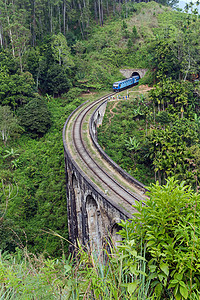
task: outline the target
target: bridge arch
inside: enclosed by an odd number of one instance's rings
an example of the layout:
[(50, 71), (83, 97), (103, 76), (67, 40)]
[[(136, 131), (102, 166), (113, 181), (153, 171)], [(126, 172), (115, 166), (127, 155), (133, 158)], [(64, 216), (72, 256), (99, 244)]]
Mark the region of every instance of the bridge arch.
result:
[(118, 218), (114, 218), (112, 221), (111, 234), (112, 238), (112, 242), (114, 246), (117, 246), (120, 242), (122, 240), (120, 235), (118, 233), (122, 228), (119, 224), (121, 220)]
[(75, 174), (73, 172), (72, 177), (72, 185), (75, 190), (79, 189), (78, 188), (78, 181)]
[(101, 251), (102, 247), (102, 235), (101, 237), (102, 222), (100, 210), (96, 201), (92, 196), (93, 195), (88, 195), (86, 198), (86, 209), (87, 217), (88, 235), (88, 239), (90, 246), (91, 249), (97, 251), (98, 253)]
[(68, 225), (71, 229), (70, 235), (70, 239), (73, 239), (73, 241), (74, 245), (70, 245), (70, 248), (74, 248), (77, 241), (72, 237), (74, 237), (78, 236), (78, 225), (77, 227), (78, 222), (77, 205), (77, 195), (78, 181), (74, 173), (72, 173), (71, 178), (71, 185), (69, 181), (70, 188), (68, 194), (69, 201), (68, 202)]

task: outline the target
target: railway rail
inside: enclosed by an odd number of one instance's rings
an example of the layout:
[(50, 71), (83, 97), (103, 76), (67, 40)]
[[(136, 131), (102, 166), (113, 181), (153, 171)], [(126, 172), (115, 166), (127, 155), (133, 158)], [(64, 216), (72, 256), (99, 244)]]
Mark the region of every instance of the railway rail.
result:
[[(144, 192), (141, 191), (137, 184), (131, 183), (124, 179), (122, 180), (121, 174), (118, 174), (117, 170), (110, 166), (108, 164), (103, 158), (99, 156), (98, 159), (95, 153), (93, 152), (97, 151), (95, 147), (92, 152), (92, 140), (89, 135), (89, 119), (92, 113), (97, 107), (101, 103), (116, 93), (111, 93), (91, 103), (90, 102), (86, 103), (76, 110), (76, 113), (72, 115), (65, 132), (67, 144), (74, 159), (85, 174), (86, 177), (90, 177), (100, 189), (118, 205), (122, 207), (128, 212), (131, 213), (135, 212), (135, 208), (132, 206), (137, 202), (142, 202), (142, 205), (145, 205), (145, 198)], [(88, 138), (90, 141), (91, 145), (88, 147)]]

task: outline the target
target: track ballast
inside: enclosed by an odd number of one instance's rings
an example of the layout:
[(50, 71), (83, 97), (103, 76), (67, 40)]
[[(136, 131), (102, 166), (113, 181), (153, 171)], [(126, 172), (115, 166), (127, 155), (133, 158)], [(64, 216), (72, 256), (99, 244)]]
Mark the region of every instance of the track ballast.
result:
[[(91, 149), (86, 144), (85, 138), (83, 138), (86, 130), (85, 127), (87, 127), (87, 133), (88, 131), (88, 115), (91, 115), (91, 111), (93, 111), (102, 101), (115, 94), (111, 93), (85, 106), (83, 106), (77, 111), (76, 116), (73, 120), (73, 123), (69, 126), (67, 131), (70, 130), (72, 135), (72, 143), (73, 145), (72, 156), (76, 155), (75, 159), (81, 169), (84, 171), (85, 175), (93, 179), (94, 181), (104, 192), (109, 197), (118, 205), (124, 208), (127, 212), (131, 213), (135, 212), (133, 205), (137, 202), (142, 202), (143, 205), (145, 205), (145, 196), (136, 192), (132, 192), (126, 187), (132, 184), (128, 182), (123, 186), (124, 184), (116, 179), (116, 170), (110, 170), (104, 165), (108, 164), (102, 159), (97, 161), (96, 157), (92, 153)], [(131, 186), (131, 189), (138, 190), (138, 186)], [(69, 134), (68, 137), (69, 140)]]

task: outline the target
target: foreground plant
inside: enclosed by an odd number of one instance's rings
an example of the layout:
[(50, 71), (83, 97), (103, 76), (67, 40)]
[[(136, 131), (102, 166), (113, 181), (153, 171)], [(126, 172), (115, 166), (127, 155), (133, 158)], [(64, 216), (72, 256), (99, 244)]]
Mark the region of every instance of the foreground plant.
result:
[(193, 192), (188, 186), (184, 186), (184, 181), (180, 184), (172, 178), (167, 181), (166, 185), (161, 186), (157, 183), (151, 186), (149, 196), (151, 197), (146, 201), (147, 206), (143, 206), (139, 203), (136, 207), (138, 212), (132, 222), (122, 222), (123, 229), (120, 233), (125, 240), (134, 240), (135, 242), (132, 247), (132, 251), (137, 251), (141, 247), (146, 250), (147, 268), (146, 272), (149, 276), (145, 278), (145, 282), (151, 281), (151, 289), (156, 299), (199, 299), (200, 284), (199, 280), (200, 276), (200, 267), (199, 263), (200, 247), (200, 234), (199, 230), (200, 222), (200, 195)]
[[(136, 251), (132, 249), (133, 241), (121, 243), (119, 250), (113, 249), (111, 253), (105, 250), (100, 253), (92, 252), (86, 252), (84, 248), (79, 244), (76, 260), (70, 257), (66, 260), (64, 255), (62, 259), (45, 259), (43, 255), (38, 256), (29, 254), (25, 248), (22, 250), (16, 247), (16, 253), (11, 255), (5, 252), (0, 254), (0, 299), (58, 299), (62, 300), (67, 299), (73, 300), (84, 299), (110, 299), (123, 300), (128, 299), (132, 300), (137, 299), (151, 299), (143, 296), (148, 294), (148, 287), (144, 287), (145, 265), (145, 259), (139, 256)], [(136, 293), (138, 298), (134, 297)]]
[(16, 249), (16, 253), (11, 255), (4, 253), (0, 255), (0, 299), (68, 299), (72, 300), (101, 299), (108, 300), (112, 299), (121, 300), (157, 300), (161, 299), (180, 300), (199, 300), (200, 292), (200, 266), (199, 262), (200, 250), (200, 234), (199, 230), (200, 222), (200, 196), (192, 191), (189, 187), (170, 178), (165, 185), (161, 186), (157, 183), (151, 186), (149, 196), (145, 207), (140, 204), (136, 206), (138, 212), (133, 220), (121, 222), (122, 229), (119, 233), (123, 240), (116, 246), (112, 247), (107, 242), (107, 249), (100, 252), (88, 252), (79, 244), (76, 258), (51, 259), (29, 254), (26, 249), (22, 250)]
[(35, 299), (66, 299), (69, 294), (68, 284), (67, 286), (68, 278), (67, 274), (71, 269), (72, 263), (64, 257), (60, 260), (56, 259), (45, 258), (41, 255), (37, 257), (37, 256), (29, 254), (26, 249), (22, 250), (16, 247), (16, 253), (12, 255), (5, 252), (2, 254), (0, 251), (0, 299), (18, 299), (22, 300)]
[(146, 253), (142, 253), (142, 256), (138, 255), (136, 251), (131, 248), (135, 241), (123, 241), (118, 248), (108, 246), (109, 251), (104, 250), (100, 253), (96, 253), (95, 251), (88, 253), (79, 244), (78, 256), (78, 260), (73, 273), (73, 283), (71, 286), (71, 294), (69, 299), (102, 299), (107, 300), (111, 299), (120, 300), (131, 299), (129, 300), (144, 299), (152, 299), (148, 298), (149, 290), (149, 283), (146, 283), (144, 279), (146, 275), (145, 272), (145, 266), (146, 262), (143, 256)]

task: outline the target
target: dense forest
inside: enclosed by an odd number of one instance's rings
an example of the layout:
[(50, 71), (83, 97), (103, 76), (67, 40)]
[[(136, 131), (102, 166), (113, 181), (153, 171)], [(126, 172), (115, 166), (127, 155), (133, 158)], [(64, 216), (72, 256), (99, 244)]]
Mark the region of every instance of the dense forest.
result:
[[(200, 22), (198, 12), (199, 2), (187, 4), (184, 12), (173, 9), (177, 1), (137, 2), (103, 0), (85, 1), (6, 1), (0, 0), (0, 9), (0, 179), (0, 298), (6, 299), (199, 299), (200, 286), (198, 257), (199, 253), (199, 197), (200, 163), (199, 159), (200, 147), (199, 81), (200, 67)], [(150, 92), (141, 93), (140, 86), (130, 92), (128, 101), (119, 101), (115, 106), (109, 102), (103, 126), (98, 130), (99, 141), (109, 155), (126, 170), (145, 184), (151, 184), (148, 208), (136, 207), (140, 213), (133, 221), (121, 223), (123, 242), (119, 248), (112, 250), (116, 255), (107, 255), (106, 264), (102, 265), (94, 254), (86, 254), (80, 246), (79, 261), (75, 263), (67, 251), (67, 213), (62, 136), (62, 128), (67, 117), (77, 106), (90, 97), (98, 98), (98, 93), (110, 91), (114, 82), (123, 78), (119, 71), (120, 68), (145, 68), (149, 70), (139, 84), (153, 87)]]

